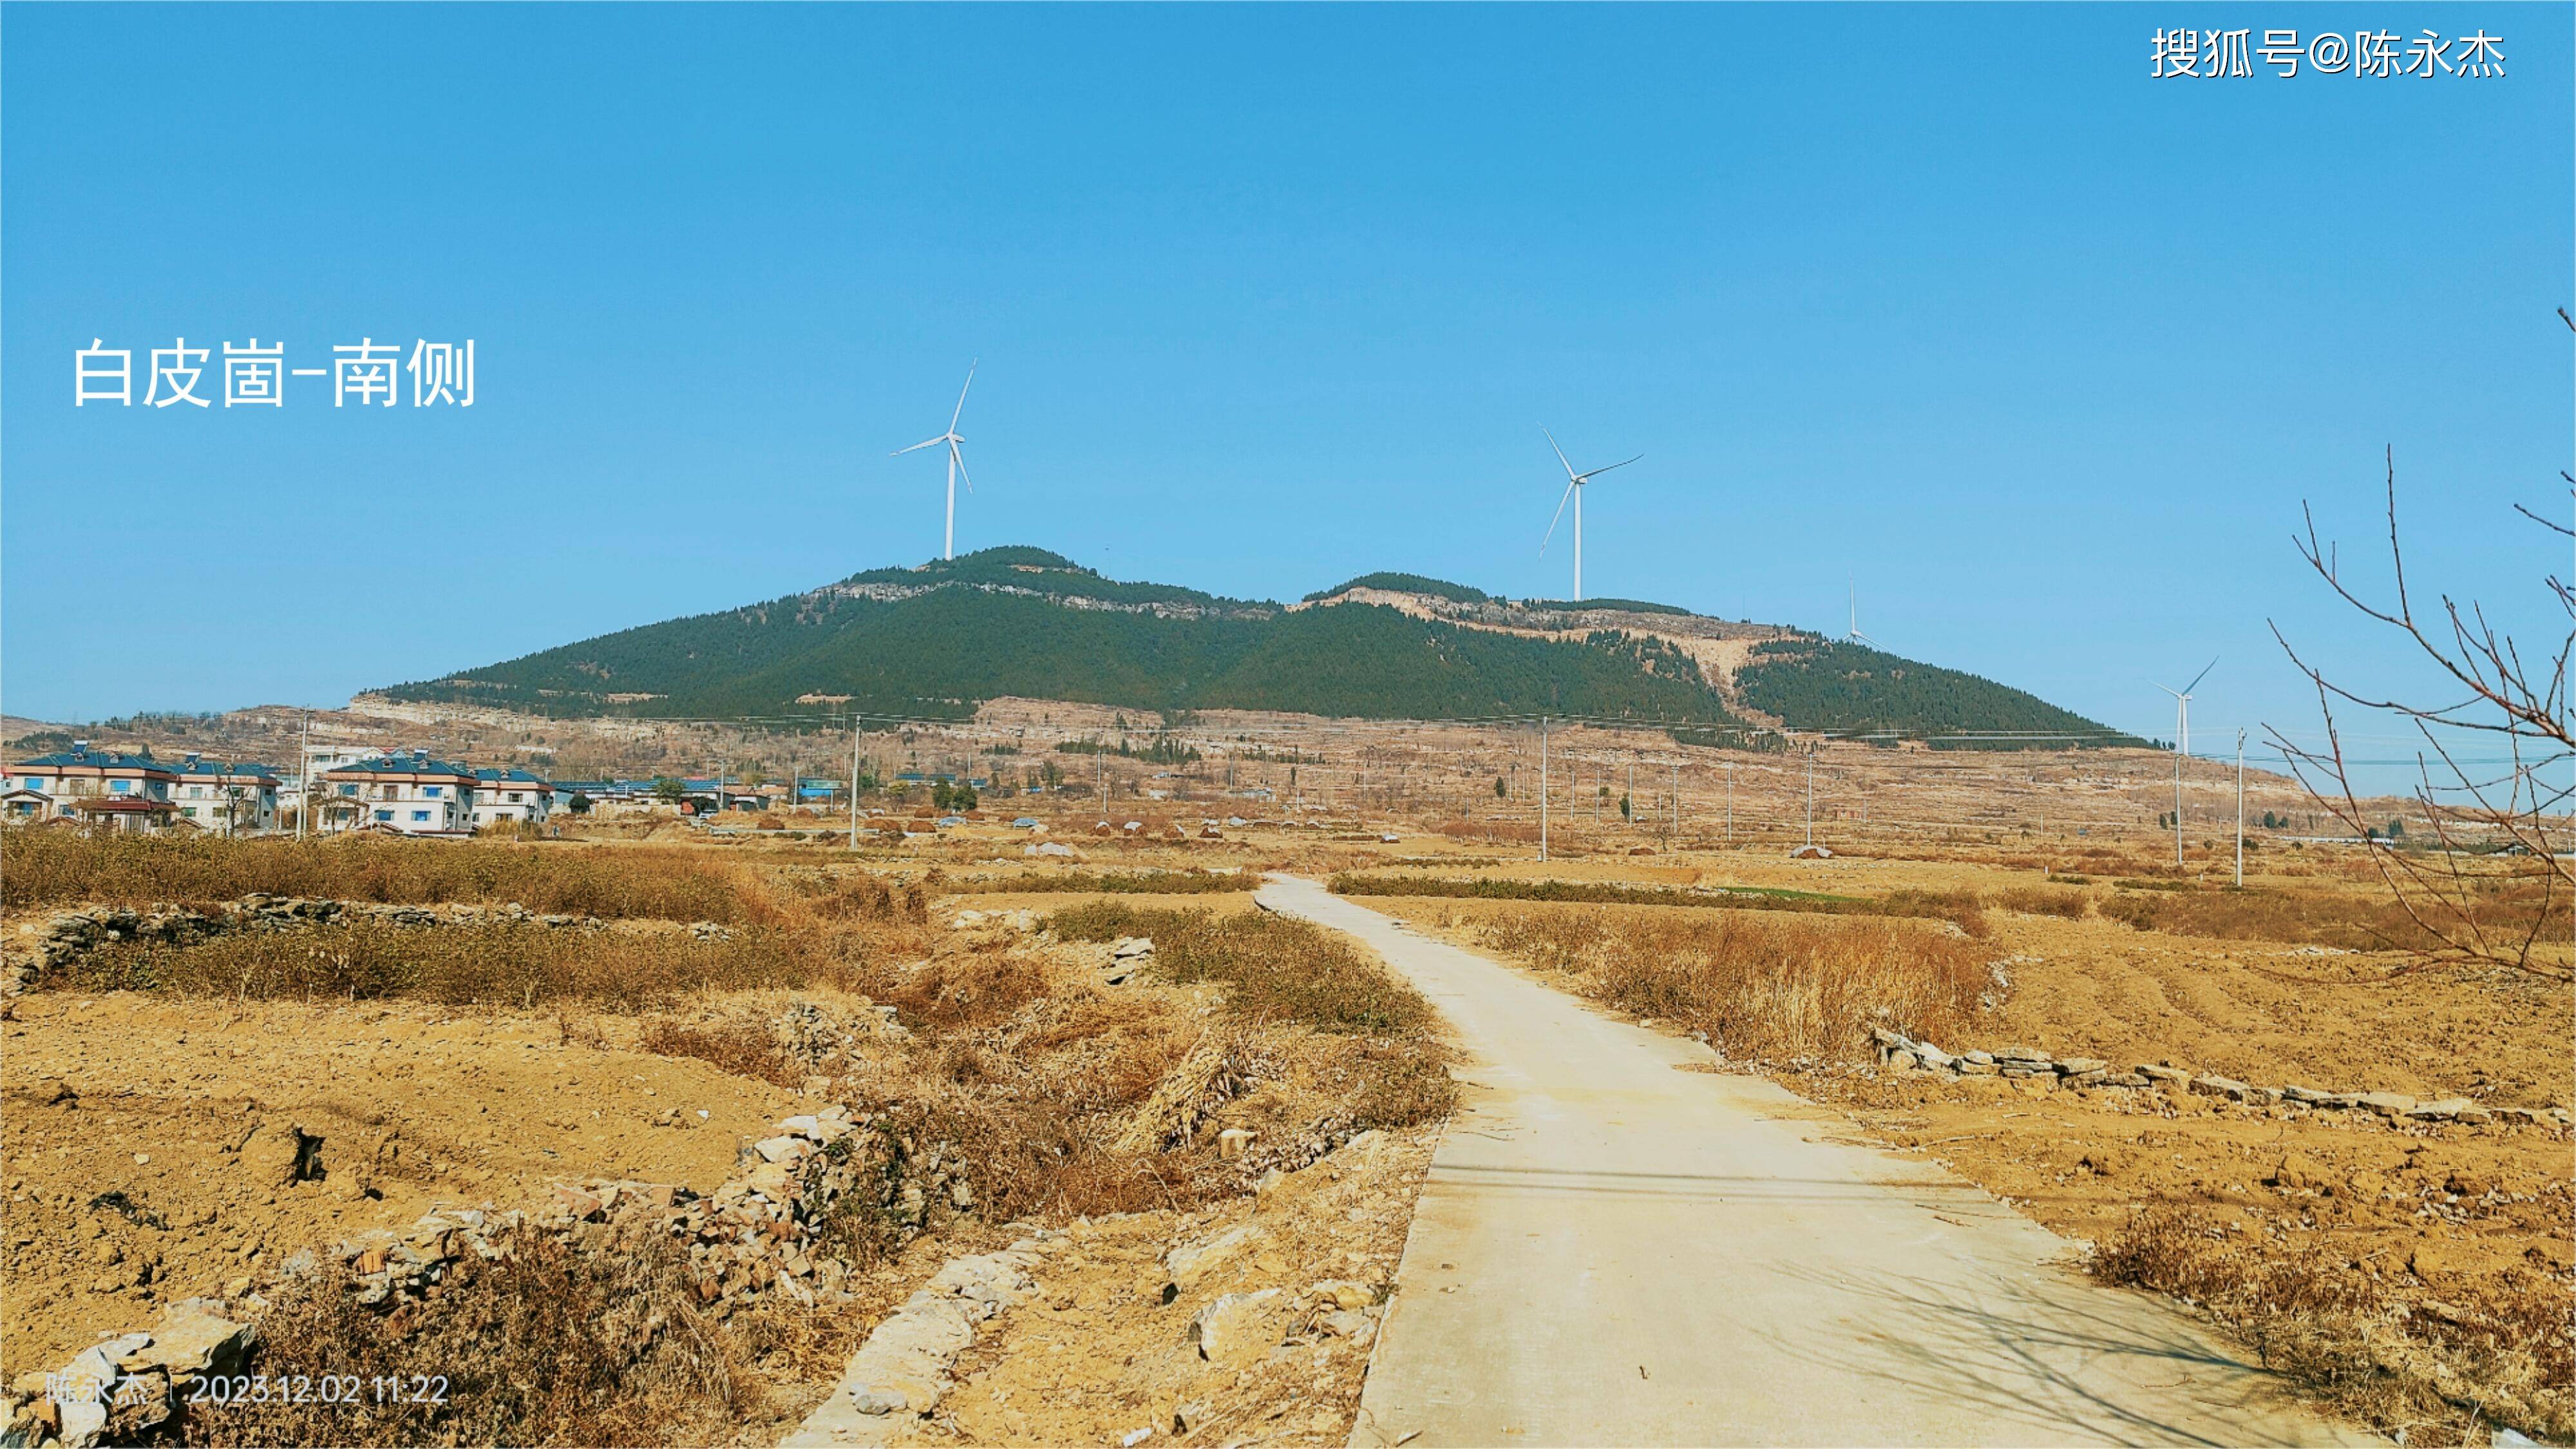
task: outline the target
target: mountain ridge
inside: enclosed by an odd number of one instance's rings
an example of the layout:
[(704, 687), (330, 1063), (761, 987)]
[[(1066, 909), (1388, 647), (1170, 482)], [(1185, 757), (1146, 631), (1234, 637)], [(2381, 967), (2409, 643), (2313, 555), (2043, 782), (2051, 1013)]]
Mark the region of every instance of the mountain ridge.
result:
[(1812, 729), (1891, 740), (1980, 733), (2045, 735), (2063, 743), (2144, 744), (2010, 686), (1787, 627), (1723, 620), (1644, 600), (1517, 600), (1413, 573), (1371, 573), (1286, 604), (1151, 582), (1114, 580), (1043, 548), (1010, 545), (916, 565), (863, 570), (831, 584), (765, 602), (638, 626), (466, 671), (369, 692), (396, 702), (467, 703), (546, 715), (759, 718), (820, 724), (849, 713), (960, 719), (991, 698), (1032, 697), (1154, 710), (1251, 709), (1363, 718), (1490, 718), (1551, 714), (1724, 732), (1749, 742)]

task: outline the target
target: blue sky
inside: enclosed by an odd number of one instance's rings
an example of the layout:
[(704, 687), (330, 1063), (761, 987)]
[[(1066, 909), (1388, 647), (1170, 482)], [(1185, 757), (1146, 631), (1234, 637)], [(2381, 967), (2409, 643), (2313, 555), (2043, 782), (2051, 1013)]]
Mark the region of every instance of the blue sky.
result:
[[(2534, 639), (2550, 639), (2536, 579), (2569, 560), (2509, 507), (2563, 507), (2570, 442), (2571, 92), (2566, 6), (1795, 7), (74, 7), (0, 9), (1, 703), (22, 716), (325, 702), (653, 619), (762, 599), (938, 550), (940, 466), (887, 453), (939, 430), (970, 358), (983, 363), (962, 427), (978, 491), (960, 499), (959, 547), (1035, 542), (1115, 574), (1285, 599), (1369, 569), (1412, 569), (1522, 596), (1566, 591), (1564, 542), (1538, 550), (1561, 484), (1542, 423), (1582, 462), (1647, 454), (1589, 495), (1586, 589), (1839, 631), (1855, 575), (1864, 629), (1896, 651), (1993, 675), (2120, 726), (2170, 735), (2166, 683), (2222, 656), (2195, 710), (2195, 740), (2314, 717), (2265, 620), (2363, 682), (2394, 687), (2422, 676), (2329, 604), (2289, 548), (2303, 498), (2359, 561), (2378, 532), (2382, 448), (2396, 447), (2417, 580), (2479, 595)], [(474, 408), (333, 410), (326, 383), (292, 378), (284, 409), (72, 407), (72, 353), (95, 335), (142, 355), (182, 334), (192, 346), (283, 338), (291, 365), (323, 365), (338, 342), (476, 339)], [(2503, 36), (2507, 77), (2150, 79), (2152, 31), (2280, 25)]]

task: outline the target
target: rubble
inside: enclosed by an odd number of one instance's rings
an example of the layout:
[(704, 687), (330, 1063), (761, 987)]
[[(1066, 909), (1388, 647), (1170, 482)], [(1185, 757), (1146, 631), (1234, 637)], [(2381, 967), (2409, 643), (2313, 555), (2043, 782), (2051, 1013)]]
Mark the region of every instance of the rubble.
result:
[[(57, 913), (35, 928), (33, 955), (10, 957), (9, 983), (21, 986), (49, 970), (70, 966), (102, 946), (134, 940), (185, 946), (244, 931), (278, 931), (342, 925), (363, 919), (404, 928), (515, 923), (553, 929), (604, 930), (607, 924), (596, 916), (536, 912), (515, 903), (492, 906), (461, 904), (433, 906), (249, 894), (205, 910), (163, 903), (146, 908), (94, 906)], [(702, 938), (730, 936), (724, 927), (702, 921), (690, 929)]]
[(2423, 1103), (2406, 1094), (2384, 1092), (2336, 1093), (2294, 1085), (2275, 1087), (2254, 1085), (2211, 1073), (2196, 1074), (2166, 1063), (2139, 1064), (2125, 1072), (2115, 1072), (2104, 1059), (2080, 1057), (2056, 1059), (2037, 1049), (2015, 1046), (1991, 1052), (1972, 1051), (1956, 1056), (1885, 1027), (1871, 1029), (1881, 1067), (1891, 1071), (1937, 1070), (1953, 1076), (1994, 1075), (2044, 1086), (2143, 1088), (2160, 1087), (2170, 1093), (2210, 1096), (2252, 1106), (2285, 1105), (2295, 1110), (2365, 1110), (2391, 1121), (2491, 1123), (2565, 1128), (2571, 1125), (2571, 1113), (2565, 1108), (2496, 1108), (2465, 1097)]

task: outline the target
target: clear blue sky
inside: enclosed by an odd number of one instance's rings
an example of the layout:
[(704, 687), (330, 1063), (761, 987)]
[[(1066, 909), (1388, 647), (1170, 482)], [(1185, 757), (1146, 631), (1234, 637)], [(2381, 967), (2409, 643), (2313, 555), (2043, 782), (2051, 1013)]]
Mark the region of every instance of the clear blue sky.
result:
[[(2396, 446), (2419, 578), (2478, 593), (2539, 638), (2538, 576), (2569, 561), (2508, 509), (2564, 506), (2571, 377), (2571, 33), (2567, 6), (1424, 8), (87, 7), (15, 5), (0, 13), (0, 351), (5, 357), (4, 706), (40, 718), (341, 699), (627, 625), (771, 597), (938, 550), (940, 465), (887, 452), (938, 431), (970, 357), (983, 364), (963, 425), (978, 491), (961, 499), (959, 547), (1035, 542), (1117, 575), (1285, 598), (1376, 568), (1412, 569), (1519, 595), (1565, 593), (1564, 543), (1537, 551), (1561, 482), (1540, 425), (1583, 461), (1647, 454), (1590, 495), (1587, 590), (1839, 631), (1853, 573), (1865, 629), (1896, 651), (1989, 674), (2118, 725), (2170, 735), (2170, 706), (2153, 689), (2222, 654), (2195, 714), (2196, 746), (2234, 725), (2311, 718), (2266, 617), (2371, 683), (2420, 678), (2326, 604), (2289, 549), (2302, 498), (2361, 556), (2377, 530), (2382, 447)], [(477, 340), (473, 409), (333, 411), (321, 383), (293, 379), (284, 410), (72, 408), (72, 352), (95, 335), (142, 354), (183, 334), (196, 344), (283, 339), (299, 366), (361, 336)], [(2152, 30), (2280, 25), (2502, 35), (2507, 78), (2150, 80)]]

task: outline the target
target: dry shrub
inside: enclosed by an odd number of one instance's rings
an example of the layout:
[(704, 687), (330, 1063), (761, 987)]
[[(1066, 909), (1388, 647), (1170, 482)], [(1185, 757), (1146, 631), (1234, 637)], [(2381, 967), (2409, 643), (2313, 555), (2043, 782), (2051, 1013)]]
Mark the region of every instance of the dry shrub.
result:
[(656, 1055), (695, 1058), (728, 1073), (763, 1080), (786, 1088), (800, 1085), (804, 1074), (795, 1063), (790, 1062), (769, 1028), (760, 1022), (746, 1021), (694, 1024), (662, 1020), (649, 1023), (639, 1039), (639, 1050)]
[[(2118, 882), (2124, 891), (2101, 904), (2102, 913), (2139, 929), (2168, 934), (2323, 945), (2352, 950), (2439, 950), (2442, 943), (2413, 920), (2396, 900), (2326, 891), (2308, 892), (2198, 887), (2186, 881), (2160, 882), (2132, 879)], [(2529, 932), (2548, 901), (2542, 882), (2501, 877), (2464, 880), (2458, 895), (2469, 917), (2492, 937), (2517, 938)]]
[[(309, 1273), (280, 1290), (264, 1319), (250, 1374), (359, 1380), (354, 1402), (198, 1405), (188, 1413), (186, 1438), (208, 1445), (631, 1444), (695, 1442), (758, 1409), (761, 1390), (730, 1332), (695, 1309), (681, 1250), (661, 1233), (605, 1251), (581, 1252), (531, 1229), (505, 1237), (507, 1255), (496, 1260), (463, 1259), (437, 1297), (386, 1314), (354, 1304), (336, 1272)], [(445, 1380), (443, 1403), (378, 1402), (378, 1378), (410, 1388), (416, 1381)]]
[(1994, 902), (2002, 908), (2026, 914), (2053, 916), (2072, 920), (2084, 918), (2090, 911), (2089, 898), (2079, 891), (2053, 890), (2042, 887), (2013, 887), (2000, 892)]
[(816, 917), (827, 920), (924, 925), (928, 919), (929, 894), (920, 886), (903, 882), (889, 882), (865, 873), (850, 876), (834, 889), (806, 901), (806, 909)]
[(1976, 893), (1899, 890), (1877, 899), (1765, 887), (1723, 886), (1682, 889), (1601, 882), (1367, 875), (1344, 871), (1331, 877), (1330, 889), (1338, 895), (1488, 899), (1774, 911), (1832, 915), (1874, 915), (1949, 919), (1974, 935), (1985, 933)]
[(954, 893), (1010, 893), (1199, 894), (1252, 892), (1260, 887), (1261, 879), (1249, 871), (1222, 872), (1199, 869), (1159, 871), (1105, 872), (1079, 871), (1043, 872), (1025, 871), (1008, 876), (954, 882), (947, 887)]
[(729, 938), (705, 939), (674, 931), (584, 931), (511, 923), (407, 927), (364, 920), (290, 931), (234, 933), (184, 948), (154, 941), (109, 944), (38, 978), (39, 989), (155, 991), (246, 999), (406, 998), (452, 1005), (527, 1009), (574, 1001), (623, 1010), (643, 1009), (693, 992), (845, 985), (851, 967), (813, 938), (759, 928), (740, 929)]
[(15, 910), (53, 903), (100, 901), (139, 906), (162, 902), (209, 905), (253, 893), (394, 903), (513, 902), (541, 912), (732, 923), (776, 921), (777, 909), (743, 870), (685, 849), (575, 846), (542, 847), (348, 836), (315, 839), (191, 837), (14, 829), (0, 839), (6, 870), (0, 872), (0, 903)]
[(978, 953), (934, 959), (895, 985), (878, 987), (876, 998), (896, 1008), (906, 1023), (942, 1033), (992, 1024), (1009, 1019), (1023, 1007), (1047, 992), (1047, 979), (1042, 965), (1009, 953)]
[(1228, 987), (1228, 1008), (1239, 1014), (1292, 1021), (1332, 1033), (1419, 1038), (1429, 1033), (1432, 1014), (1428, 1004), (1413, 988), (1331, 932), (1311, 924), (1257, 912), (1219, 917), (1206, 911), (1139, 909), (1112, 902), (1095, 902), (1058, 912), (1048, 920), (1052, 930), (1069, 940), (1106, 941), (1122, 936), (1150, 937), (1155, 943), (1154, 974), (1177, 984), (1212, 980)]
[(1639, 1015), (1679, 1022), (1706, 1032), (1711, 1043), (1734, 1056), (1858, 1058), (1866, 1053), (1869, 1027), (1885, 1026), (1935, 1040), (1957, 1040), (1985, 1007), (1985, 995), (1996, 988), (1992, 969), (1973, 943), (1920, 925), (1895, 921), (1798, 919), (1751, 913), (1712, 914), (1708, 919), (1636, 915), (1578, 908), (1516, 912), (1493, 917), (1480, 930), (1486, 945), (1574, 976), (1582, 993)]
[(2143, 1209), (2093, 1260), (2092, 1271), (2101, 1281), (2164, 1293), (2204, 1308), (2251, 1344), (2263, 1364), (2374, 1427), (2414, 1446), (2484, 1442), (2491, 1424), (2559, 1443), (2576, 1434), (2576, 1320), (2563, 1287), (2517, 1274), (2473, 1307), (2406, 1300), (2352, 1266), (2313, 1247), (2292, 1253), (2264, 1252), (2228, 1234), (2192, 1208)]

